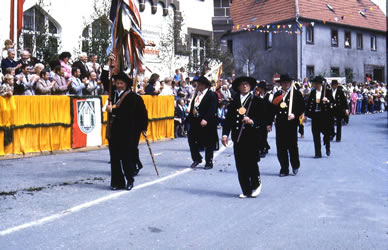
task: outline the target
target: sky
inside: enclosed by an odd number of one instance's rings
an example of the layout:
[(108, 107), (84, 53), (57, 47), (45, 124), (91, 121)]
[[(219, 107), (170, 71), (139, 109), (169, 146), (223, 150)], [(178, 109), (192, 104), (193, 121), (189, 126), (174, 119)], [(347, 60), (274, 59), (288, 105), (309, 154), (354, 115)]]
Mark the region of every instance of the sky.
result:
[(384, 13), (386, 16), (386, 0), (372, 0), (375, 4), (379, 5), (379, 7)]

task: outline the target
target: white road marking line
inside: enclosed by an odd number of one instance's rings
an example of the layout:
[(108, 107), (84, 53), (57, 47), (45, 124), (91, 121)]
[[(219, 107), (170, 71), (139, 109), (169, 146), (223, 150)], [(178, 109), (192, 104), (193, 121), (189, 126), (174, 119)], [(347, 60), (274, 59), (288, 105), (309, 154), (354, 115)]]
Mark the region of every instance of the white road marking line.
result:
[(154, 156), (158, 156), (164, 154), (162, 153), (155, 153)]
[[(124, 195), (133, 193), (133, 191), (151, 186), (168, 180), (187, 173), (192, 171), (194, 169), (188, 168), (183, 170), (182, 170), (156, 180), (150, 182), (144, 183), (134, 187), (132, 191), (120, 191), (100, 198), (95, 200), (78, 205), (66, 210), (64, 210), (56, 214), (51, 215), (38, 220), (27, 223), (0, 231), (0, 236), (4, 236), (24, 229), (50, 222), (60, 219), (63, 217), (79, 211), (99, 204), (119, 197)], [(226, 147), (221, 147), (214, 155), (214, 159), (227, 149)], [(229, 143), (229, 146), (233, 144)]]

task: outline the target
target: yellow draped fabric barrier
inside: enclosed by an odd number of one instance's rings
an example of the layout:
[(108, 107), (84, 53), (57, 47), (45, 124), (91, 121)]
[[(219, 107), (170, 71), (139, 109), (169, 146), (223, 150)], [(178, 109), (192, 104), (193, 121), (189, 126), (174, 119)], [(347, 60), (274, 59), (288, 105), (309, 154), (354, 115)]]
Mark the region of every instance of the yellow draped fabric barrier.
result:
[[(173, 120), (175, 108), (174, 105), (174, 96), (151, 96), (145, 95), (141, 96), (144, 101), (146, 109), (147, 107), (149, 122), (147, 135), (150, 141), (155, 141), (163, 139), (174, 139), (174, 120)], [(104, 124), (102, 128), (102, 132), (103, 144), (107, 146), (108, 142), (105, 138), (105, 134), (107, 121), (107, 113), (105, 112), (103, 116)], [(102, 102), (104, 105), (108, 97), (108, 96), (102, 96)], [(144, 138), (145, 137), (141, 136), (140, 140), (144, 142)]]
[[(0, 156), (11, 154), (20, 154), (71, 149), (72, 127), (71, 97), (67, 96), (14, 96), (12, 97), (0, 97)], [(174, 139), (174, 97), (170, 96), (142, 96), (148, 111), (149, 120), (148, 133), (149, 139), (153, 141), (169, 138)], [(107, 114), (103, 113), (103, 124), (101, 134), (104, 146), (108, 143), (105, 137), (105, 133), (107, 121)], [(102, 104), (103, 106), (108, 96), (102, 96)]]
[[(6, 130), (0, 130), (0, 155), (11, 154), (17, 154), (39, 152), (71, 149), (71, 127), (70, 98), (67, 96), (13, 96), (15, 97), (0, 98), (0, 110), (1, 114), (0, 122), (0, 126)], [(4, 138), (7, 129), (8, 131), (8, 136), (11, 136), (11, 143), (5, 146), (2, 142), (8, 138)]]

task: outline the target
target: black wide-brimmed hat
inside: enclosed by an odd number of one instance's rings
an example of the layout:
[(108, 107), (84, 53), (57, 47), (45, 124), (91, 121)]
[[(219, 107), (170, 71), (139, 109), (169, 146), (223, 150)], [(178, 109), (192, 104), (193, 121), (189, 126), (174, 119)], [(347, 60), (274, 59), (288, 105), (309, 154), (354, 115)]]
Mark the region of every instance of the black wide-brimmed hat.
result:
[(196, 81), (198, 84), (203, 84), (207, 86), (208, 87), (212, 86), (211, 85), (211, 82), (204, 76), (199, 77)]
[(275, 82), (281, 83), (288, 82), (292, 82), (294, 79), (288, 74), (282, 74), (281, 76), (280, 74), (280, 79)]
[(325, 78), (319, 75), (319, 76), (314, 77), (312, 81), (314, 83), (319, 83), (322, 84), (325, 80), (326, 82)]
[(267, 84), (266, 83), (263, 79), (262, 81), (260, 81), (257, 85), (258, 89), (259, 88), (265, 89)]
[(235, 79), (232, 83), (232, 88), (237, 92), (239, 92), (238, 88), (240, 84), (240, 83), (244, 82), (248, 82), (250, 85), (252, 90), (256, 85), (256, 79), (252, 77), (243, 76)]
[(121, 73), (120, 71), (117, 75), (113, 75), (113, 79), (116, 80), (120, 80), (128, 84), (128, 86), (132, 86), (133, 85), (133, 81), (128, 77), (128, 75), (121, 71)]

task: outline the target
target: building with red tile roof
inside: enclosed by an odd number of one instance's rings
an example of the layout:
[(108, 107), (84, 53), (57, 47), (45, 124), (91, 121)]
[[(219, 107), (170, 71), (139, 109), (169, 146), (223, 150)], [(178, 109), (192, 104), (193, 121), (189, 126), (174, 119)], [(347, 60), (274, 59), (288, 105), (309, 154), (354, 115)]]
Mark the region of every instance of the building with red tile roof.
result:
[[(236, 0), (231, 5), (230, 13), (234, 24), (243, 27), (247, 25), (264, 25), (299, 19), (308, 19), (308, 20), (338, 24), (385, 32), (387, 30), (386, 17), (376, 4), (369, 0), (331, 0), (326, 1), (318, 0)], [(362, 11), (365, 15), (360, 14)]]
[(236, 75), (247, 74), (270, 81), (275, 73), (287, 73), (300, 79), (317, 75), (346, 77), (348, 81), (364, 82), (366, 76), (370, 76), (376, 80), (386, 82), (387, 78), (386, 17), (379, 7), (369, 0), (248, 0), (234, 0), (230, 6), (230, 12), (234, 27), (232, 31), (224, 35), (223, 39), (227, 42), (236, 62)]

